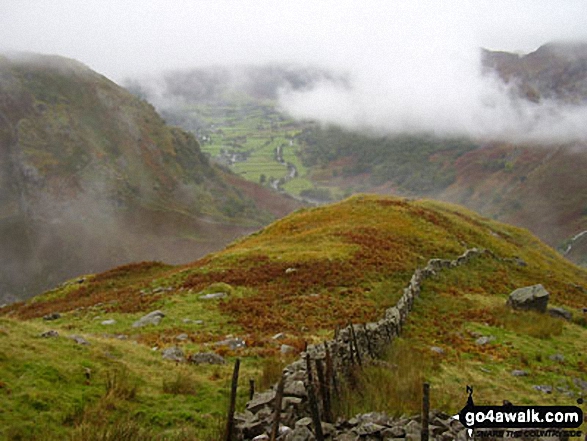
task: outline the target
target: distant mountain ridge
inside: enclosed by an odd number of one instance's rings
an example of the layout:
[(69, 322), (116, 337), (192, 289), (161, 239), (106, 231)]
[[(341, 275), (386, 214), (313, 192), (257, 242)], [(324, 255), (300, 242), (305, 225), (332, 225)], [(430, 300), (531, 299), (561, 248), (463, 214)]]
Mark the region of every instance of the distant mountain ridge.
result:
[(4, 244), (0, 253), (0, 299), (29, 296), (74, 275), (103, 269), (129, 261), (163, 259), (176, 262), (192, 260), (269, 221), (275, 215), (283, 215), (298, 205), (290, 201), (275, 202), (278, 196), (267, 193), (255, 199), (246, 182), (209, 163), (193, 136), (177, 128), (168, 127), (151, 105), (76, 61), (54, 56), (18, 54), (0, 57), (0, 236)]
[(533, 52), (525, 55), (521, 55), (505, 52), (482, 50), (482, 61), (485, 68), (496, 72), (505, 83), (514, 83), (517, 90), (521, 95), (533, 102), (538, 102), (544, 99), (554, 99), (570, 104), (587, 104), (587, 43), (579, 42), (567, 43), (551, 43), (543, 45)]

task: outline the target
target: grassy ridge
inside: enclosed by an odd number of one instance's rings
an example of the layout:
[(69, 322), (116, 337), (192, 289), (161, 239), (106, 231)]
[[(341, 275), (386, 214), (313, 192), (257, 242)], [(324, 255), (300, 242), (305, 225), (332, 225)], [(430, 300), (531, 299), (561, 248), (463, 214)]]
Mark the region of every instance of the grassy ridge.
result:
[[(143, 397), (154, 410), (176, 405), (174, 399), (185, 400), (193, 410), (184, 415), (185, 406), (155, 417), (144, 409), (144, 401), (123, 400), (127, 414), (142, 415), (160, 431), (196, 417), (198, 436), (204, 437), (215, 423), (199, 414), (220, 413), (224, 392), (209, 393), (229, 379), (228, 366), (214, 375), (214, 368), (186, 366), (184, 374), (199, 379), (201, 394), (171, 397), (164, 392), (159, 373), (174, 374), (165, 389), (173, 390), (183, 384), (171, 362), (163, 362), (152, 347), (180, 346), (187, 354), (210, 349), (228, 357), (241, 356), (247, 376), (271, 377), (280, 359), (279, 349), (282, 342), (301, 350), (305, 342), (315, 342), (331, 336), (335, 326), (378, 319), (385, 307), (394, 304), (413, 272), (432, 258), (454, 258), (470, 247), (487, 248), (501, 259), (486, 256), (460, 268), (448, 270), (424, 284), (423, 292), (404, 334), (404, 344), (422, 363), (399, 364), (403, 348), (391, 352), (388, 368), (373, 371), (363, 384), (389, 384), (404, 403), (395, 402), (396, 410), (411, 411), (418, 402), (418, 392), (404, 388), (407, 383), (417, 385), (423, 377), (432, 382), (434, 404), (449, 409), (463, 405), (463, 384), (474, 383), (479, 401), (494, 402), (498, 399), (545, 404), (545, 397), (531, 388), (535, 384), (558, 384), (565, 379), (568, 390), (577, 393), (579, 389), (567, 379), (585, 379), (585, 364), (577, 354), (586, 352), (587, 330), (577, 309), (586, 305), (587, 272), (569, 263), (524, 230), (489, 220), (460, 207), (431, 201), (360, 195), (329, 206), (301, 210), (226, 248), (188, 265), (178, 267), (149, 263), (126, 266), (64, 285), (31, 302), (4, 308), (4, 329), (24, 329), (22, 346), (33, 345), (30, 364), (36, 369), (46, 361), (56, 364), (60, 347), (80, 363), (97, 363), (94, 358), (106, 347), (134, 356), (122, 358), (132, 375), (143, 378)], [(540, 282), (551, 292), (551, 303), (574, 311), (574, 323), (504, 311), (503, 304), (511, 289)], [(64, 316), (50, 325), (63, 334), (79, 333), (93, 340), (90, 347), (77, 346), (65, 339), (46, 341), (34, 336), (49, 325), (39, 317), (58, 310)], [(358, 399), (356, 390), (348, 389), (355, 407), (338, 409), (341, 413), (375, 409), (387, 400), (381, 394), (370, 397), (366, 386)], [(166, 315), (159, 326), (132, 328), (133, 321), (152, 309), (162, 309)], [(230, 334), (245, 339), (247, 347), (236, 351), (211, 345)], [(496, 340), (485, 346), (475, 345), (474, 333), (495, 335)], [(43, 359), (33, 357), (45, 344), (58, 345), (55, 351)], [(204, 293), (228, 292), (227, 299), (211, 301), (200, 298)], [(6, 396), (5, 407), (19, 414), (22, 403)], [(508, 372), (515, 369), (529, 369), (528, 378), (512, 377)], [(555, 364), (549, 357), (559, 350), (565, 357), (564, 364)], [(97, 388), (87, 405), (98, 406), (102, 398)], [(546, 398), (563, 404), (565, 397), (557, 392)], [(13, 375), (5, 384), (12, 389), (21, 381)], [(430, 345), (445, 349), (443, 357), (430, 351)], [(59, 390), (49, 386), (45, 392), (54, 400)], [(286, 339), (276, 342), (271, 336), (284, 331)], [(110, 328), (100, 323), (108, 318), (117, 320)], [(127, 340), (107, 338), (102, 335), (127, 335)], [(181, 332), (188, 335), (184, 341), (175, 339)], [(13, 351), (6, 345), (2, 351), (8, 356)], [(74, 395), (63, 402), (76, 403)]]

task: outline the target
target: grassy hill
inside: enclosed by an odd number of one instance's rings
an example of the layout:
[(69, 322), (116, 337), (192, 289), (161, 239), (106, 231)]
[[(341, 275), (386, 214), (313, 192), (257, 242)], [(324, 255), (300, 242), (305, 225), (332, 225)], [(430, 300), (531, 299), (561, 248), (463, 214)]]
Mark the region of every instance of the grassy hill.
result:
[(190, 261), (220, 247), (229, 241), (299, 206), (293, 201), (260, 189), (255, 194), (247, 182), (210, 163), (193, 135), (167, 125), (151, 105), (78, 62), (60, 57), (25, 54), (0, 56), (0, 239), (4, 244), (0, 253), (0, 301), (31, 296), (77, 274), (100, 271), (125, 262), (147, 259), (180, 262)]
[[(3, 435), (19, 434), (26, 439), (43, 438), (39, 424), (31, 424), (31, 416), (62, 438), (68, 434), (86, 438), (109, 421), (136, 431), (141, 427), (181, 439), (180, 428), (190, 426), (189, 435), (201, 439), (216, 439), (213, 434), (225, 410), (230, 366), (183, 365), (161, 359), (161, 349), (178, 345), (186, 354), (212, 350), (232, 360), (237, 356), (243, 359), (239, 402), (242, 407), (250, 377), (269, 385), (287, 357), (279, 353), (282, 343), (301, 351), (305, 343), (331, 338), (336, 326), (378, 319), (384, 308), (395, 303), (414, 271), (432, 258), (455, 258), (468, 248), (483, 248), (493, 252), (457, 269), (449, 269), (425, 284), (400, 342), (391, 350), (388, 362), (357, 374), (356, 384), (378, 384), (377, 391), (365, 386), (359, 393), (349, 385), (337, 409), (341, 415), (361, 410), (417, 411), (422, 378), (431, 382), (433, 406), (452, 412), (464, 406), (464, 384), (474, 384), (476, 403), (500, 404), (503, 398), (519, 404), (574, 404), (587, 378), (587, 366), (582, 356), (587, 350), (587, 323), (582, 309), (587, 305), (587, 271), (575, 266), (523, 229), (492, 221), (460, 207), (439, 202), (359, 195), (331, 205), (299, 211), (190, 265), (175, 266), (143, 262), (70, 281), (28, 302), (3, 308), (0, 323), (0, 404)], [(503, 307), (509, 293), (516, 288), (541, 282), (550, 293), (550, 304), (572, 311), (572, 322), (543, 315), (510, 311)], [(158, 309), (166, 314), (159, 325), (137, 328), (131, 325), (145, 313)], [(245, 340), (246, 347), (233, 350), (216, 343), (231, 336)], [(49, 329), (59, 331), (59, 338), (40, 339), (39, 334)], [(203, 294), (225, 292), (228, 296), (219, 300), (202, 299)], [(91, 345), (78, 345), (66, 336), (82, 335)], [(486, 346), (474, 343), (480, 335), (495, 337)], [(60, 319), (48, 322), (41, 317), (58, 311)], [(552, 386), (550, 395), (535, 390), (536, 385)], [(515, 368), (528, 371), (524, 378), (510, 375)], [(84, 368), (92, 369), (92, 379), (86, 385)], [(442, 356), (430, 350), (431, 345), (443, 348)], [(272, 338), (276, 333), (285, 333), (282, 341)]]

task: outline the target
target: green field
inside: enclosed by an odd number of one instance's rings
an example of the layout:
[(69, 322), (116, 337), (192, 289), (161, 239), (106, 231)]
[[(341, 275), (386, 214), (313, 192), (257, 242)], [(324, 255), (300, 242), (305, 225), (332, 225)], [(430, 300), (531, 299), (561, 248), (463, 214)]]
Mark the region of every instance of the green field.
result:
[[(248, 97), (232, 97), (224, 102), (205, 103), (192, 104), (182, 110), (182, 114), (197, 123), (199, 129), (195, 130), (203, 151), (215, 160), (227, 166), (233, 171), (247, 180), (284, 191), (298, 198), (302, 191), (315, 188), (308, 176), (308, 170), (299, 158), (303, 147), (299, 138), (305, 125), (286, 117), (277, 111), (273, 101), (255, 101)], [(278, 148), (282, 148), (282, 155), (279, 162), (276, 152)], [(295, 176), (291, 176), (291, 166), (296, 168)]]

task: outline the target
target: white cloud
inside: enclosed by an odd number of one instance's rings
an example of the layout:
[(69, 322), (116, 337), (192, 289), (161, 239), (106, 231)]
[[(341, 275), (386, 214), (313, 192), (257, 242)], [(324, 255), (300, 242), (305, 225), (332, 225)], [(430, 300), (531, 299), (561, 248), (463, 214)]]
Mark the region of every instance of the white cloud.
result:
[(158, 71), (214, 64), (289, 62), (319, 65), (348, 73), (352, 81), (352, 89), (340, 89), (328, 84), (309, 93), (284, 96), (283, 105), (293, 113), (356, 126), (363, 125), (395, 131), (404, 129), (489, 136), (509, 133), (518, 136), (543, 136), (563, 132), (570, 136), (580, 132), (585, 113), (582, 109), (561, 109), (547, 103), (541, 106), (512, 102), (492, 81), (479, 75), (479, 47), (528, 52), (551, 40), (587, 39), (587, 4), (582, 0), (559, 2), (535, 0), (461, 0), (439, 1), (409, 0), (398, 1), (300, 0), (295, 1), (179, 0), (171, 2), (160, 0), (93, 1), (63, 0), (4, 0), (0, 5), (0, 48), (60, 54), (78, 59), (98, 71), (119, 81), (130, 75), (154, 73)]

